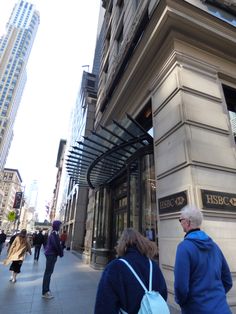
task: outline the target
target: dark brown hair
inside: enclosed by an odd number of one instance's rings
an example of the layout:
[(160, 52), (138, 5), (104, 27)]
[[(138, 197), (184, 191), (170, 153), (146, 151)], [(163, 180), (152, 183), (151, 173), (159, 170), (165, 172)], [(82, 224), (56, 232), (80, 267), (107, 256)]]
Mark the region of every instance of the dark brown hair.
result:
[(143, 236), (143, 235), (134, 229), (132, 228), (128, 228), (123, 231), (121, 236), (115, 249), (119, 257), (124, 256), (126, 252), (128, 247), (130, 247), (134, 246), (139, 250), (141, 254), (145, 255), (150, 258), (153, 258), (158, 253), (158, 249), (156, 243), (151, 241)]
[(27, 232), (26, 229), (22, 229), (19, 235), (22, 237), (26, 237)]
[(20, 242), (21, 245), (26, 245), (27, 241), (27, 236), (26, 238), (27, 233), (26, 229), (22, 229), (20, 233), (18, 235)]

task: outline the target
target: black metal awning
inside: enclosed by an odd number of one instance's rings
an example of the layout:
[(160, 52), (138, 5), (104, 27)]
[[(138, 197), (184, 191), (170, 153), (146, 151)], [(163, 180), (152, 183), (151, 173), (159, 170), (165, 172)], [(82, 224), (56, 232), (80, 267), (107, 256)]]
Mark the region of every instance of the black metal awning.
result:
[(139, 123), (127, 114), (126, 118), (120, 122), (113, 120), (113, 123), (107, 127), (101, 126), (100, 130), (96, 132), (92, 131), (88, 137), (84, 137), (84, 141), (78, 141), (76, 146), (72, 146), (67, 159), (66, 160), (66, 165), (67, 171), (71, 179), (77, 184), (83, 187), (87, 187), (96, 188), (111, 181), (124, 170), (128, 160), (139, 150), (150, 145), (153, 145), (153, 138), (149, 133), (138, 124)]

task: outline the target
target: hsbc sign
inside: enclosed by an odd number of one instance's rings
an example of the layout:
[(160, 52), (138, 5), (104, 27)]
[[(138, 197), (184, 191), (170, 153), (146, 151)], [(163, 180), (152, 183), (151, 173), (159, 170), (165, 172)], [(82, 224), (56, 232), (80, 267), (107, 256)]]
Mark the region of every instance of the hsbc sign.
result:
[(187, 191), (185, 191), (175, 194), (173, 194), (163, 198), (161, 198), (158, 200), (159, 210), (159, 214), (163, 214), (175, 212), (180, 211), (183, 207), (187, 205), (188, 201), (187, 200)]
[(236, 194), (226, 193), (217, 191), (201, 190), (203, 208), (210, 209), (219, 209), (223, 210), (236, 211)]

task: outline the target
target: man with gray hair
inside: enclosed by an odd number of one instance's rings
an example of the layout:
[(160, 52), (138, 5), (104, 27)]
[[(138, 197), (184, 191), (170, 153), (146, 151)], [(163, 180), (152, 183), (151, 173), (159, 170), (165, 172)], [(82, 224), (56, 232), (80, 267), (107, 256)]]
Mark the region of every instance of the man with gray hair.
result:
[(215, 242), (203, 231), (200, 228), (203, 218), (201, 211), (197, 207), (191, 206), (186, 206), (181, 211), (179, 221), (185, 233), (184, 240), (179, 244), (177, 248), (174, 272), (175, 278), (174, 286), (175, 290), (175, 300), (180, 306), (183, 314), (230, 314), (231, 312), (226, 300), (226, 293), (232, 288), (232, 277), (226, 260), (222, 252)]

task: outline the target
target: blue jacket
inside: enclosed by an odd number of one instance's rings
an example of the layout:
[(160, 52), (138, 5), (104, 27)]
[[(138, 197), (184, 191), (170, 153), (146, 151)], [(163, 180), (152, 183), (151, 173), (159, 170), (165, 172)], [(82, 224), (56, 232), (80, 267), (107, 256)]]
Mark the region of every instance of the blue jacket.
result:
[(53, 230), (49, 236), (47, 242), (45, 249), (45, 255), (53, 255), (62, 257), (63, 255), (63, 251), (61, 246), (60, 243), (59, 235), (58, 235), (57, 231)]
[[(104, 270), (98, 286), (97, 294), (94, 314), (118, 314), (120, 308), (121, 308), (130, 314), (137, 314), (140, 306), (141, 300), (144, 294), (144, 291), (140, 284), (125, 264), (117, 259), (115, 259), (108, 264)], [(135, 248), (129, 248), (126, 254), (123, 258), (129, 262), (146, 286), (148, 289), (149, 273), (149, 263), (148, 258), (144, 256)], [(165, 300), (167, 300), (167, 290), (165, 280), (158, 265), (153, 260), (153, 278), (152, 287), (154, 291), (159, 291)]]
[(180, 305), (183, 314), (227, 314), (231, 313), (228, 305), (226, 301), (226, 293), (232, 288), (232, 280), (230, 270), (221, 250), (212, 240), (207, 234), (200, 230), (196, 230), (186, 235), (184, 240), (179, 244), (177, 249), (174, 273), (175, 277), (175, 300)]

